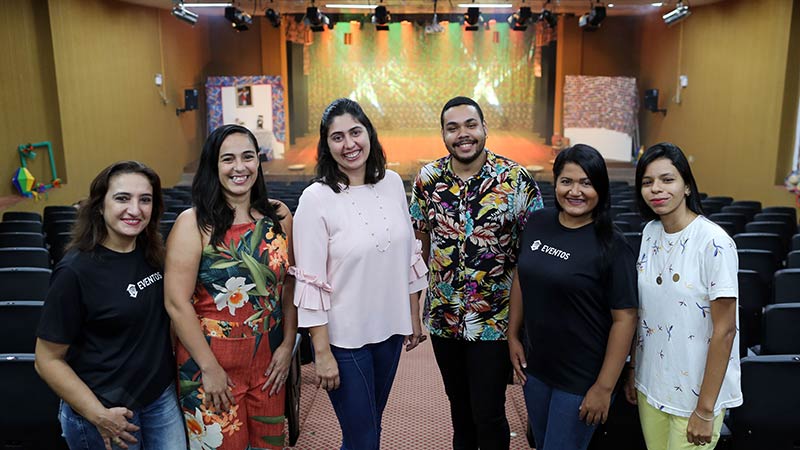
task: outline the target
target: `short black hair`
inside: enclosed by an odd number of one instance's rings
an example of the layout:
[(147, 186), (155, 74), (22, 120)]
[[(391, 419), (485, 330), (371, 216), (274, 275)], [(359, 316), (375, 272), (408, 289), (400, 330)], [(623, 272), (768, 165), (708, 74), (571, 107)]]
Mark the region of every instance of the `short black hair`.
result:
[(686, 200), (687, 207), (696, 214), (703, 215), (700, 193), (688, 161), (681, 149), (677, 145), (667, 142), (662, 142), (649, 147), (642, 155), (637, 164), (635, 178), (635, 185), (637, 192), (637, 205), (641, 217), (648, 221), (659, 219), (659, 217), (651, 208), (644, 199), (641, 193), (642, 187), (642, 180), (647, 167), (656, 160), (663, 158), (668, 159), (677, 170), (684, 182), (689, 188), (689, 193)]
[(474, 107), (477, 111), (481, 121), (483, 124), (485, 121), (484, 116), (481, 108), (478, 103), (470, 98), (462, 96), (458, 96), (449, 100), (444, 106), (441, 112), (440, 117), (440, 123), (442, 130), (444, 127), (444, 121), (443, 117), (446, 111), (452, 108), (457, 106), (466, 105)]
[(339, 168), (338, 164), (333, 158), (327, 140), (330, 127), (334, 119), (345, 114), (350, 114), (355, 120), (366, 128), (369, 137), (370, 149), (366, 162), (365, 179), (365, 184), (374, 184), (383, 179), (386, 171), (386, 158), (385, 153), (378, 139), (377, 132), (369, 119), (359, 104), (349, 98), (339, 98), (327, 106), (321, 117), (319, 139), (317, 149), (317, 161), (315, 182), (319, 182), (327, 185), (336, 193), (340, 192), (340, 183), (348, 187), (351, 181)]

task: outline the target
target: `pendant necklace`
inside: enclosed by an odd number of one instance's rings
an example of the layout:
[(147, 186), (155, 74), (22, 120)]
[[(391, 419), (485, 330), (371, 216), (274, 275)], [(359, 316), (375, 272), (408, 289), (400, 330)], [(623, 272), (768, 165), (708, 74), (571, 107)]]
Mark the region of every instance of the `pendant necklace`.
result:
[(349, 187), (345, 188), (344, 190), (357, 214), (362, 220), (367, 230), (368, 230), (374, 241), (376, 250), (381, 253), (386, 252), (391, 244), (391, 238), (388, 219), (379, 195), (374, 185), (369, 185), (378, 203), (378, 209), (383, 218), (384, 229), (385, 229), (387, 240), (385, 246), (381, 246), (380, 242), (373, 231), (370, 231), (368, 219), (359, 209), (355, 201), (351, 195)]
[[(677, 245), (667, 241), (666, 236), (666, 232), (662, 225), (662, 229), (661, 242), (665, 252), (668, 254), (667, 259), (664, 265), (655, 280), (658, 285), (662, 285), (663, 281), (664, 281), (662, 277), (664, 271), (671, 267), (670, 263), (673, 259), (676, 249), (680, 244), (682, 236), (688, 227), (688, 225), (679, 233), (675, 241)], [(672, 276), (672, 281), (676, 283), (681, 279), (679, 273), (675, 272)]]

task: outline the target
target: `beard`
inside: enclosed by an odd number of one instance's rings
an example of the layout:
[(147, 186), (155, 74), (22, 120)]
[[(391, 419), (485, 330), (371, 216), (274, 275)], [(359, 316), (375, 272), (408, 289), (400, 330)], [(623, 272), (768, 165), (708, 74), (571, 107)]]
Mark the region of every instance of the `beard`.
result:
[(452, 157), (462, 164), (470, 164), (479, 158), (482, 154), (485, 148), (485, 139), (478, 140), (473, 140), (476, 146), (476, 149), (473, 153), (465, 155), (458, 152), (455, 148), (455, 144), (448, 145), (448, 150)]

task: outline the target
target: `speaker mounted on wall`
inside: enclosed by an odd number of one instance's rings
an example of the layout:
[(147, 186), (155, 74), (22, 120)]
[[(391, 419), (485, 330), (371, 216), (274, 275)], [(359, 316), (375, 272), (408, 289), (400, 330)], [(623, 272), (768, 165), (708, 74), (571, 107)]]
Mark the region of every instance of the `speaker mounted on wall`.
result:
[(652, 112), (661, 112), (666, 116), (667, 109), (658, 109), (659, 97), (659, 89), (646, 89), (644, 97), (644, 108)]
[(196, 110), (198, 107), (198, 98), (199, 94), (197, 89), (184, 89), (184, 108), (180, 108), (176, 109), (176, 115), (179, 115), (184, 112)]

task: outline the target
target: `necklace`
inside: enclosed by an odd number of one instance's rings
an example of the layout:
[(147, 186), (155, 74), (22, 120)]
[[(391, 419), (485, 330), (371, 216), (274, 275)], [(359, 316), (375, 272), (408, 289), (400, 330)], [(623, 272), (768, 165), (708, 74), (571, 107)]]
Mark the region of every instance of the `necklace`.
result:
[(361, 219), (375, 242), (375, 247), (377, 251), (382, 253), (386, 251), (391, 244), (391, 238), (389, 226), (389, 222), (382, 204), (381, 198), (374, 186), (375, 185), (369, 185), (378, 203), (378, 209), (383, 218), (384, 229), (385, 229), (387, 241), (385, 245), (381, 247), (380, 242), (376, 236), (374, 231), (370, 231), (369, 224), (366, 216), (359, 209), (354, 199), (351, 195), (349, 187), (345, 188), (344, 190), (357, 214)]
[[(668, 268), (671, 272), (671, 263), (674, 255), (678, 253), (674, 251), (678, 245), (679, 246), (683, 247), (686, 242), (681, 242), (682, 236), (688, 227), (688, 225), (679, 233), (675, 241), (667, 241), (666, 236), (666, 232), (662, 224), (661, 243), (665, 251), (668, 255), (666, 261), (655, 280), (658, 285), (662, 285), (663, 281), (662, 275)], [(678, 272), (674, 272), (672, 276), (672, 281), (676, 283), (680, 280), (680, 275)]]

